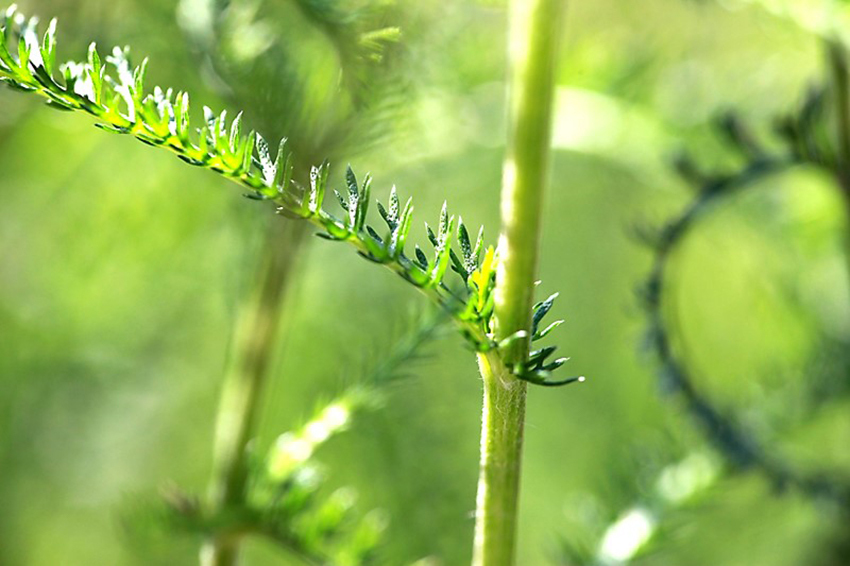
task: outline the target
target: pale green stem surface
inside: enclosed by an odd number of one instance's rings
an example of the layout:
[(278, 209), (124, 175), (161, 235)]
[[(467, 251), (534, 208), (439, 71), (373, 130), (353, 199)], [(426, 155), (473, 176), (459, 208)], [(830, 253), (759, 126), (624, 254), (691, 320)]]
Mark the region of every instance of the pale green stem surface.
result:
[[(564, 0), (512, 0), (510, 8), (509, 53), (510, 64), (508, 145), (504, 164), (501, 203), (502, 227), (498, 249), (500, 258), (495, 295), (496, 340), (500, 340), (520, 330), (529, 330), (537, 265), (542, 198), (548, 177), (555, 68), (565, 4)], [(512, 376), (509, 365), (526, 359), (530, 345), (527, 339), (516, 341), (504, 354), (504, 359), (492, 352), (479, 354), (479, 364), (484, 384), (480, 465), (473, 558), (473, 566), (511, 566), (515, 561), (517, 518), (526, 391), (526, 383)]]
[[(259, 409), (259, 404), (280, 320), (285, 291), (290, 280), (291, 270), (305, 230), (302, 223), (273, 218), (268, 227), (254, 286), (238, 314), (228, 372), (225, 377), (216, 426), (213, 471), (210, 487), (210, 502), (219, 511), (244, 505), (248, 475), (247, 446), (253, 436)], [(234, 566), (238, 563), (239, 537), (217, 537), (207, 541), (201, 551), (201, 566)]]

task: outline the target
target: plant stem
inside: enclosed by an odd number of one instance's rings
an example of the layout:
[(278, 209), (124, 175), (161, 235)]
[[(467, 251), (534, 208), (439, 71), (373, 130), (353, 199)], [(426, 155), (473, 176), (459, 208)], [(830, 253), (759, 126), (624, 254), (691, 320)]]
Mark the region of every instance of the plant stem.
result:
[[(510, 8), (509, 52), (510, 64), (508, 145), (504, 164), (501, 202), (502, 230), (499, 243), (500, 258), (495, 295), (496, 340), (500, 340), (520, 330), (529, 330), (537, 263), (542, 197), (547, 180), (550, 149), (552, 102), (558, 44), (565, 5), (564, 0), (512, 0)], [(515, 341), (501, 356), (493, 352), (480, 354), (478, 360), (484, 386), (480, 465), (473, 560), (473, 566), (508, 566), (514, 563), (526, 389), (526, 383), (514, 377), (509, 369), (510, 365), (526, 359), (530, 343), (528, 339)]]
[(840, 191), (844, 207), (847, 225), (845, 229), (844, 244), (845, 265), (850, 278), (850, 71), (848, 67), (846, 47), (837, 39), (827, 41), (827, 57), (832, 79), (832, 86), (834, 99), (836, 123), (835, 138), (837, 143), (836, 182)]
[(835, 132), (837, 141), (837, 163), (839, 182), (847, 200), (850, 201), (850, 90), (847, 57), (844, 46), (837, 39), (827, 42), (828, 60), (833, 81), (833, 89), (835, 100), (835, 107), (837, 127)]
[[(303, 223), (271, 218), (268, 227), (254, 286), (238, 314), (232, 346), (231, 359), (224, 383), (216, 425), (213, 472), (209, 496), (215, 512), (242, 506), (245, 502), (248, 467), (246, 449), (253, 435), (259, 409), (259, 403), (280, 320), (283, 301), (295, 258), (305, 232)], [(201, 551), (201, 566), (234, 566), (238, 559), (239, 537), (218, 537), (207, 541)]]
[(507, 566), (514, 563), (520, 472), (520, 459), (523, 437), (526, 391), (526, 384), (513, 376), (495, 353), (483, 353), (478, 356), (479, 367), (484, 383), (484, 397), (482, 420), (480, 467), (478, 487), (473, 562), (474, 566)]

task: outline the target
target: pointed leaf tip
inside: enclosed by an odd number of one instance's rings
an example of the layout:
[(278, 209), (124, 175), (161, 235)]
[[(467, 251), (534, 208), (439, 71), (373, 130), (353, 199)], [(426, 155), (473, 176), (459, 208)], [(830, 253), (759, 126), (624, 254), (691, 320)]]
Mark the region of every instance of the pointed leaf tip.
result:
[(345, 178), (347, 187), (351, 195), (358, 195), (358, 188), (356, 176), (350, 164), (348, 164), (346, 169)]
[(448, 222), (447, 201), (444, 200), (441, 210), (438, 228), (438, 233), (441, 239), (442, 239), (448, 230)]
[(233, 121), (231, 125), (229, 141), (229, 145), (231, 153), (235, 153), (239, 145), (241, 134), (241, 125), (243, 114), (244, 113), (240, 111), (236, 116)]

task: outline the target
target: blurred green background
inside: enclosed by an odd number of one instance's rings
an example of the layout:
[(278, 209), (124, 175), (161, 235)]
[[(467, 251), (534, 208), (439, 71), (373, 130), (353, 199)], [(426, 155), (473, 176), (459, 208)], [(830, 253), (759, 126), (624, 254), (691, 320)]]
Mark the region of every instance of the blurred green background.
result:
[[(248, 289), (268, 222), (280, 222), (267, 206), (241, 198), (236, 186), (125, 137), (100, 132), (84, 117), (52, 111), (30, 97), (1, 89), (0, 108), (0, 566), (193, 564), (198, 542), (190, 537), (141, 538), (125, 527), (168, 481), (203, 494), (210, 474), (213, 422), (236, 309)], [(812, 1), (580, 0), (570, 2), (558, 83), (552, 186), (546, 202), (539, 294), (561, 291), (555, 314), (567, 318), (555, 340), (572, 359), (564, 371), (589, 376), (581, 387), (530, 390), (523, 480), (519, 565), (568, 564), (558, 541), (594, 541), (621, 512), (650, 492), (656, 473), (690, 454), (711, 453), (701, 432), (674, 399), (663, 397), (655, 381), (655, 361), (640, 350), (645, 322), (634, 292), (649, 271), (651, 254), (632, 237), (634, 226), (660, 222), (684, 206), (691, 192), (667, 166), (674, 152), (687, 147), (705, 164), (725, 163), (727, 156), (710, 123), (715, 114), (732, 106), (757, 124), (791, 108), (824, 69), (818, 23), (829, 3)], [(310, 161), (332, 153), (337, 187), (345, 164), (374, 175), (376, 195), (383, 200), (392, 184), (417, 201), (417, 223), (435, 221), (443, 199), (473, 227), (483, 223), (495, 241), (504, 123), (505, 6), (496, 1), (381, 2), (382, 24), (401, 26), (402, 36), (381, 64), (397, 68), (366, 86), (370, 96), (392, 101), (361, 121), (339, 121), (357, 104), (336, 96), (339, 68), (321, 27), (283, 0), (232, 1), (233, 27), (227, 51), (211, 58), (196, 25), (203, 2), (155, 0), (24, 0), (21, 11), (59, 19), (59, 59), (82, 58), (88, 43), (130, 45), (133, 54), (150, 56), (149, 82), (191, 91), (194, 104), (245, 110), (246, 122), (269, 136), (291, 135)], [(850, 471), (850, 402), (836, 394), (803, 419), (795, 409), (796, 392), (811, 378), (847, 384), (847, 365), (841, 354), (850, 339), (850, 297), (843, 248), (846, 218), (836, 190), (823, 177), (801, 170), (760, 184), (721, 208), (691, 237), (674, 261), (676, 329), (702, 388), (760, 434), (767, 445), (799, 467)], [(388, 564), (406, 564), (428, 555), (449, 566), (469, 562), (477, 465), (480, 384), (473, 355), (450, 332), (391, 394), (386, 407), (368, 415), (318, 452), (331, 484), (356, 487), (362, 508), (383, 507), (392, 516), (385, 553)], [(300, 424), (313, 408), (393, 344), (410, 313), (426, 302), (396, 277), (361, 260), (346, 247), (311, 239), (300, 251), (297, 280), (289, 291), (271, 384), (264, 399), (259, 445)], [(677, 512), (674, 523), (639, 564), (704, 566), (850, 564), (837, 553), (850, 534), (836, 513), (792, 493), (777, 494), (756, 472), (722, 475), (703, 500)], [(246, 565), (300, 563), (260, 541), (249, 542)], [(302, 85), (302, 90), (284, 97), (280, 84)]]

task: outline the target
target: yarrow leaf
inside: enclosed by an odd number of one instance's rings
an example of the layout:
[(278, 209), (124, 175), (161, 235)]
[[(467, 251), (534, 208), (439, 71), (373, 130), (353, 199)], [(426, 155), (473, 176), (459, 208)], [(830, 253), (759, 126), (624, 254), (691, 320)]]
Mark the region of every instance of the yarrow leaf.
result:
[[(54, 108), (84, 112), (96, 118), (98, 128), (132, 136), (149, 145), (167, 149), (189, 164), (214, 171), (248, 189), (244, 196), (257, 200), (271, 201), (281, 215), (310, 221), (325, 239), (349, 242), (361, 256), (390, 269), (425, 293), (453, 316), (463, 334), (478, 352), (498, 350), (494, 337), (493, 310), (497, 255), (493, 247), (485, 248), (482, 227), (473, 247), (466, 225), (443, 204), (435, 233), (426, 223), (427, 237), (434, 249), (431, 257), (416, 245), (411, 255), (408, 244), (415, 209), (411, 198), (403, 206), (393, 185), (386, 205), (377, 202), (377, 210), (390, 230), (384, 238), (366, 221), (372, 193), (372, 178), (367, 174), (360, 185), (351, 166), (345, 172), (346, 196), (334, 190), (345, 215), (340, 219), (322, 208), (328, 184), (329, 163), (310, 169), (308, 189), (294, 182), (293, 159), (284, 137), (274, 158), (267, 140), (257, 132), (243, 133), (245, 117), (241, 112), (228, 123), (226, 110), (217, 115), (205, 106), (202, 127), (192, 127), (189, 93), (154, 87), (152, 93), (143, 91), (149, 60), (134, 68), (129, 61), (129, 49), (115, 48), (104, 63), (94, 43), (90, 44), (85, 62), (68, 61), (58, 67), (60, 76), (56, 78), (56, 22), (52, 20), (41, 40), (36, 32), (37, 19), (26, 20), (12, 5), (0, 21), (0, 81), (13, 88), (40, 95)], [(530, 358), (514, 371), (518, 378), (541, 384), (557, 364), (544, 365)], [(537, 332), (538, 321), (551, 307), (551, 298), (536, 309), (531, 334), (536, 340), (548, 334), (558, 323)], [(450, 282), (446, 276), (448, 265), (460, 276), (460, 281)], [(455, 235), (459, 254), (451, 247)]]

